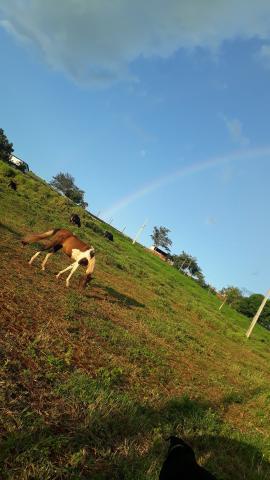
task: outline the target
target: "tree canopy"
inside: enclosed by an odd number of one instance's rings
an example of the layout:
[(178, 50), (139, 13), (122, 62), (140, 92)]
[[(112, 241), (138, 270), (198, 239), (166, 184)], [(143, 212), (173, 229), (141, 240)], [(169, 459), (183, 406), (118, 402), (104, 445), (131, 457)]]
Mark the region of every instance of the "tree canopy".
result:
[[(241, 302), (240, 305), (239, 311), (243, 314), (250, 318), (254, 317), (264, 298), (265, 297), (261, 294), (255, 294), (257, 293), (253, 294), (248, 297), (243, 297)], [(259, 318), (259, 323), (261, 324), (268, 329), (270, 329), (270, 302), (269, 299), (266, 303), (264, 308)]]
[[(233, 308), (244, 315), (250, 318), (254, 317), (264, 297), (262, 294), (255, 293), (248, 296), (244, 296), (242, 291), (238, 287), (228, 286), (227, 288), (223, 288), (220, 292), (226, 294), (227, 298), (227, 303)], [(268, 300), (259, 318), (258, 322), (266, 328), (270, 330), (270, 301)]]
[(13, 144), (9, 142), (7, 137), (5, 134), (3, 129), (1, 127), (0, 130), (0, 158), (5, 161), (9, 161), (12, 154), (14, 150), (13, 148)]
[(155, 247), (161, 247), (165, 249), (165, 250), (169, 252), (171, 248), (169, 248), (172, 244), (172, 242), (168, 236), (168, 234), (171, 231), (167, 228), (162, 226), (159, 227), (155, 226), (152, 233), (151, 237), (153, 241)]
[(172, 255), (171, 259), (172, 259), (175, 268), (189, 274), (190, 275), (196, 279), (197, 279), (201, 286), (205, 286), (205, 283), (204, 276), (200, 267), (199, 267), (197, 259), (191, 255), (183, 251), (182, 252), (182, 253), (178, 255)]
[(57, 175), (55, 175), (50, 183), (52, 186), (69, 198), (75, 203), (82, 206), (84, 209), (89, 205), (84, 201), (84, 191), (78, 188), (75, 184), (75, 180), (73, 176), (68, 173), (59, 172)]
[(231, 305), (234, 308), (238, 311), (240, 311), (240, 307), (243, 297), (241, 290), (237, 287), (232, 286), (228, 286), (228, 287), (222, 289), (221, 292), (222, 294), (226, 295), (227, 299), (227, 304)]

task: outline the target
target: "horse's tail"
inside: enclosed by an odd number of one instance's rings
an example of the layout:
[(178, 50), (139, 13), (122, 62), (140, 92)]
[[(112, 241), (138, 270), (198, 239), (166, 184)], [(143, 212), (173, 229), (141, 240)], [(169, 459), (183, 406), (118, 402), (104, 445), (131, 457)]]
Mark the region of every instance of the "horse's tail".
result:
[(25, 245), (31, 243), (37, 242), (40, 240), (50, 237), (56, 233), (59, 229), (53, 229), (43, 233), (30, 234), (25, 236), (21, 241), (23, 245)]

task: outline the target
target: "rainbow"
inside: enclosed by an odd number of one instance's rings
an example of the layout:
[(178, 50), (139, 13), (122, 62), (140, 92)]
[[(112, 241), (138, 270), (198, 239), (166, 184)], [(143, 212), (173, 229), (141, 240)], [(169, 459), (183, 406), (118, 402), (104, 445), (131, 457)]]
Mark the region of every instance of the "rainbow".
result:
[(259, 158), (270, 156), (270, 146), (260, 148), (248, 149), (235, 151), (226, 155), (214, 157), (205, 161), (194, 163), (190, 165), (187, 165), (179, 169), (161, 177), (154, 179), (149, 183), (130, 194), (120, 199), (109, 208), (103, 212), (103, 218), (110, 216), (125, 208), (132, 203), (141, 198), (164, 186), (173, 182), (180, 178), (193, 175), (210, 169), (215, 168), (227, 163), (244, 160)]

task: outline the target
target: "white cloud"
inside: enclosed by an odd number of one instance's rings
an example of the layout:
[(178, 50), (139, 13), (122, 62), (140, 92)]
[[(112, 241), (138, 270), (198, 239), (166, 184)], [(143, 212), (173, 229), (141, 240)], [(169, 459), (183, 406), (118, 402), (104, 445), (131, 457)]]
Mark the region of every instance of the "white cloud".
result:
[(56, 69), (61, 70), (78, 82), (100, 85), (106, 85), (116, 81), (133, 79), (129, 69), (129, 64), (140, 57), (146, 58), (155, 55), (166, 58), (181, 48), (193, 49), (199, 46), (215, 50), (225, 40), (238, 38), (247, 39), (257, 37), (265, 41), (270, 40), (270, 0), (221, 0), (217, 1), (209, 0), (147, 0), (66, 0), (62, 1), (48, 0), (0, 0), (0, 14), (1, 26), (20, 39), (25, 39), (33, 43), (49, 65)]
[(228, 119), (227, 117), (223, 115), (222, 117), (224, 121), (231, 138), (234, 143), (244, 147), (249, 145), (250, 141), (248, 137), (244, 135), (243, 130), (243, 126), (240, 120), (237, 118)]

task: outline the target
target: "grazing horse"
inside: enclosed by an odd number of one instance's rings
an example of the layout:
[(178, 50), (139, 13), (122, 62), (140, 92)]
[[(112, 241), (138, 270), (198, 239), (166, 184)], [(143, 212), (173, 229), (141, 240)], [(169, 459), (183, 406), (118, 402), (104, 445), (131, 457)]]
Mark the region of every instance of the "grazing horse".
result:
[(78, 214), (73, 213), (72, 215), (71, 213), (70, 219), (70, 223), (79, 226), (77, 227), (81, 227), (81, 222), (80, 218)]
[(104, 233), (104, 237), (111, 241), (113, 241), (113, 234), (110, 232), (106, 230)]
[(84, 289), (90, 280), (91, 280), (95, 265), (95, 251), (93, 247), (86, 244), (66, 229), (53, 229), (43, 233), (29, 234), (22, 239), (22, 244), (25, 245), (31, 243), (38, 242), (47, 238), (51, 237), (50, 241), (46, 242), (44, 247), (33, 255), (29, 262), (30, 266), (37, 256), (43, 251), (49, 250), (42, 263), (42, 270), (44, 270), (49, 257), (62, 248), (63, 252), (75, 261), (65, 269), (59, 272), (56, 276), (57, 278), (65, 272), (71, 270), (69, 275), (66, 280), (66, 286), (69, 287), (69, 282), (71, 277), (80, 265), (86, 266), (86, 273), (81, 282), (80, 283)]
[(11, 179), (8, 185), (9, 187), (15, 191), (17, 190), (17, 186), (16, 182)]

